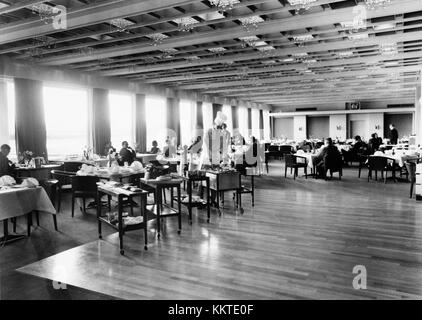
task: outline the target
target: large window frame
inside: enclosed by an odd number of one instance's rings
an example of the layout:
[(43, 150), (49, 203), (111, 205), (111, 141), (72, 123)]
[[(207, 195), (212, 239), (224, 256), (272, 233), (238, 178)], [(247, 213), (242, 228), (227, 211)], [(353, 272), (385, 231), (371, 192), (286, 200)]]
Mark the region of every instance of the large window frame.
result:
[(157, 141), (159, 149), (163, 150), (167, 136), (167, 98), (155, 95), (147, 95), (145, 99), (146, 111), (145, 113), (146, 117), (146, 133), (147, 149), (149, 150), (152, 145), (152, 141)]
[(71, 155), (81, 155), (86, 148), (90, 145), (89, 132), (89, 89), (83, 87), (73, 86), (58, 86), (54, 84), (46, 83), (43, 86), (43, 93), (44, 109), (47, 137), (47, 150), (50, 160), (61, 159)]
[(135, 99), (133, 94), (127, 92), (117, 91), (110, 91), (109, 94), (110, 126), (111, 132), (111, 142), (114, 148), (119, 150), (123, 141), (127, 141), (129, 145), (135, 147), (136, 138), (135, 137)]

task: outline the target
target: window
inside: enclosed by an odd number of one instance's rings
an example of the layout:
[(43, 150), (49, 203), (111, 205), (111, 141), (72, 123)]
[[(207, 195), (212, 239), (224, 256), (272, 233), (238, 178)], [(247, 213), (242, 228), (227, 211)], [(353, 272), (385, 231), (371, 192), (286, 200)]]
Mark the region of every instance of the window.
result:
[(4, 144), (8, 144), (11, 148), (11, 152), (9, 155), (9, 159), (15, 160), (16, 158), (15, 128), (15, 103), (14, 82), (9, 80), (0, 78), (0, 141), (0, 145)]
[(147, 150), (151, 149), (152, 141), (156, 140), (158, 143), (160, 149), (162, 150), (167, 136), (167, 106), (166, 99), (161, 97), (151, 96), (146, 96), (146, 115), (147, 137)]
[(181, 144), (189, 146), (192, 144), (193, 133), (195, 128), (196, 110), (196, 102), (188, 100), (180, 100), (180, 107), (179, 111), (180, 111)]
[(43, 90), (46, 127), (47, 133), (47, 148), (50, 159), (60, 159), (67, 155), (82, 154), (83, 150), (88, 144), (88, 94), (87, 90), (81, 89), (52, 87), (48, 86), (44, 86)]
[(110, 119), (111, 131), (111, 140), (113, 147), (119, 151), (123, 141), (127, 141), (132, 147), (135, 141), (134, 126), (134, 107), (133, 98), (131, 94), (119, 93), (111, 92), (109, 95)]
[(213, 117), (213, 113), (212, 104), (208, 102), (203, 102), (202, 106), (203, 116), (204, 130), (205, 132), (209, 129), (213, 127), (214, 120)]
[(245, 107), (238, 107), (239, 128), (239, 130), (240, 134), (244, 137), (247, 142), (249, 137), (248, 128), (248, 109)]
[(227, 129), (233, 136), (233, 124), (232, 113), (232, 109), (230, 105), (223, 105), (223, 110), (222, 108), (223, 114), (227, 117), (226, 126), (227, 124)]

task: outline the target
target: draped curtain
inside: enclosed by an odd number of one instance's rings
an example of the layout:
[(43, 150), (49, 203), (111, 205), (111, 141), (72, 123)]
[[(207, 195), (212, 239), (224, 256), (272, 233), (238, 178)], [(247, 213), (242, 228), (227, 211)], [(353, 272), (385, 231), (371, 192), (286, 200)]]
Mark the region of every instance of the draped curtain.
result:
[(167, 98), (167, 124), (168, 132), (167, 136), (171, 138), (176, 138), (175, 145), (176, 146), (180, 143), (181, 139), (180, 126), (180, 109), (179, 111), (180, 106), (179, 99), (173, 98)]
[[(110, 119), (109, 96), (108, 98), (109, 91), (104, 89), (95, 88), (93, 89), (92, 112), (92, 121), (93, 141), (94, 153), (104, 156), (108, 154), (108, 148), (111, 144), (111, 128)], [(119, 146), (113, 146), (116, 148)]]
[(265, 138), (264, 135), (265, 137), (264, 128), (264, 119), (263, 110), (261, 110), (263, 109), (259, 110), (259, 129), (260, 135), (259, 139), (262, 140), (266, 139)]
[(27, 151), (32, 151), (35, 156), (41, 156), (48, 159), (45, 117), (43, 99), (43, 85), (41, 81), (15, 78), (15, 88), (16, 114), (15, 123), (17, 152), (21, 153)]
[(146, 96), (143, 94), (136, 94), (135, 101), (135, 141), (137, 145), (138, 149), (137, 151), (143, 153), (147, 152), (147, 140), (146, 117)]
[(232, 122), (233, 130), (233, 134), (239, 130), (238, 110), (237, 110), (236, 106), (231, 106)]
[(252, 117), (252, 110), (253, 109), (249, 108), (247, 110), (247, 125), (248, 131), (247, 129), (248, 135), (248, 137), (252, 135), (253, 134)]
[(196, 128), (199, 129), (203, 129), (204, 127), (203, 117), (203, 113), (202, 108), (203, 102), (199, 101), (198, 100), (196, 107)]

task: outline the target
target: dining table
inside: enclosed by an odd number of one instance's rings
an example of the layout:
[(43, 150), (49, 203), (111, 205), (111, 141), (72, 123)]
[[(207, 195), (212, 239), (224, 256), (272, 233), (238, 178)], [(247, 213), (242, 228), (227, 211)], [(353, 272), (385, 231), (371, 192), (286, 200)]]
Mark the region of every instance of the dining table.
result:
[[(0, 221), (3, 221), (3, 235), (0, 239), (0, 244), (4, 243), (8, 243), (25, 238), (25, 235), (9, 234), (8, 225), (8, 220), (19, 217), (24, 215), (28, 215), (28, 224), (29, 224), (29, 216), (32, 212), (36, 212), (48, 214), (52, 214), (54, 218), (57, 212), (56, 211), (44, 188), (38, 186), (33, 188), (25, 187), (16, 186), (2, 187), (0, 189)], [(28, 236), (29, 234), (30, 226), (28, 225)], [(56, 224), (56, 219), (54, 220)]]
[(47, 164), (37, 168), (35, 167), (31, 167), (19, 165), (14, 169), (17, 177), (20, 178), (34, 178), (38, 180), (38, 181), (42, 181), (50, 179), (50, 174), (52, 170), (56, 170), (61, 168), (63, 166), (60, 164)]

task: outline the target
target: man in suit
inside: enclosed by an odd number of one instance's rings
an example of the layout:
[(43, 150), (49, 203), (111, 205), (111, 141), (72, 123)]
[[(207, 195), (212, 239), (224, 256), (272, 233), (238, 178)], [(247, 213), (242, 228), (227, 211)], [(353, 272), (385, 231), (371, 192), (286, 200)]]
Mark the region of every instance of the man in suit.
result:
[(121, 165), (125, 165), (123, 164), (128, 163), (130, 165), (133, 163), (136, 157), (136, 153), (129, 145), (127, 141), (124, 141), (122, 144), (122, 148), (119, 153), (119, 164)]
[(328, 163), (333, 164), (337, 164), (341, 167), (342, 163), (341, 155), (338, 149), (333, 143), (332, 139), (328, 137), (325, 141), (325, 147), (321, 149), (321, 150), (317, 155), (315, 159), (316, 167), (319, 177), (324, 178), (325, 178), (326, 174), (326, 164)]
[(7, 175), (12, 175), (13, 173), (14, 166), (12, 162), (8, 159), (8, 155), (10, 154), (11, 148), (9, 145), (5, 144), (0, 147), (0, 177)]
[(390, 124), (389, 129), (390, 127), (390, 144), (395, 145), (398, 143), (398, 132), (394, 125), (395, 124)]

